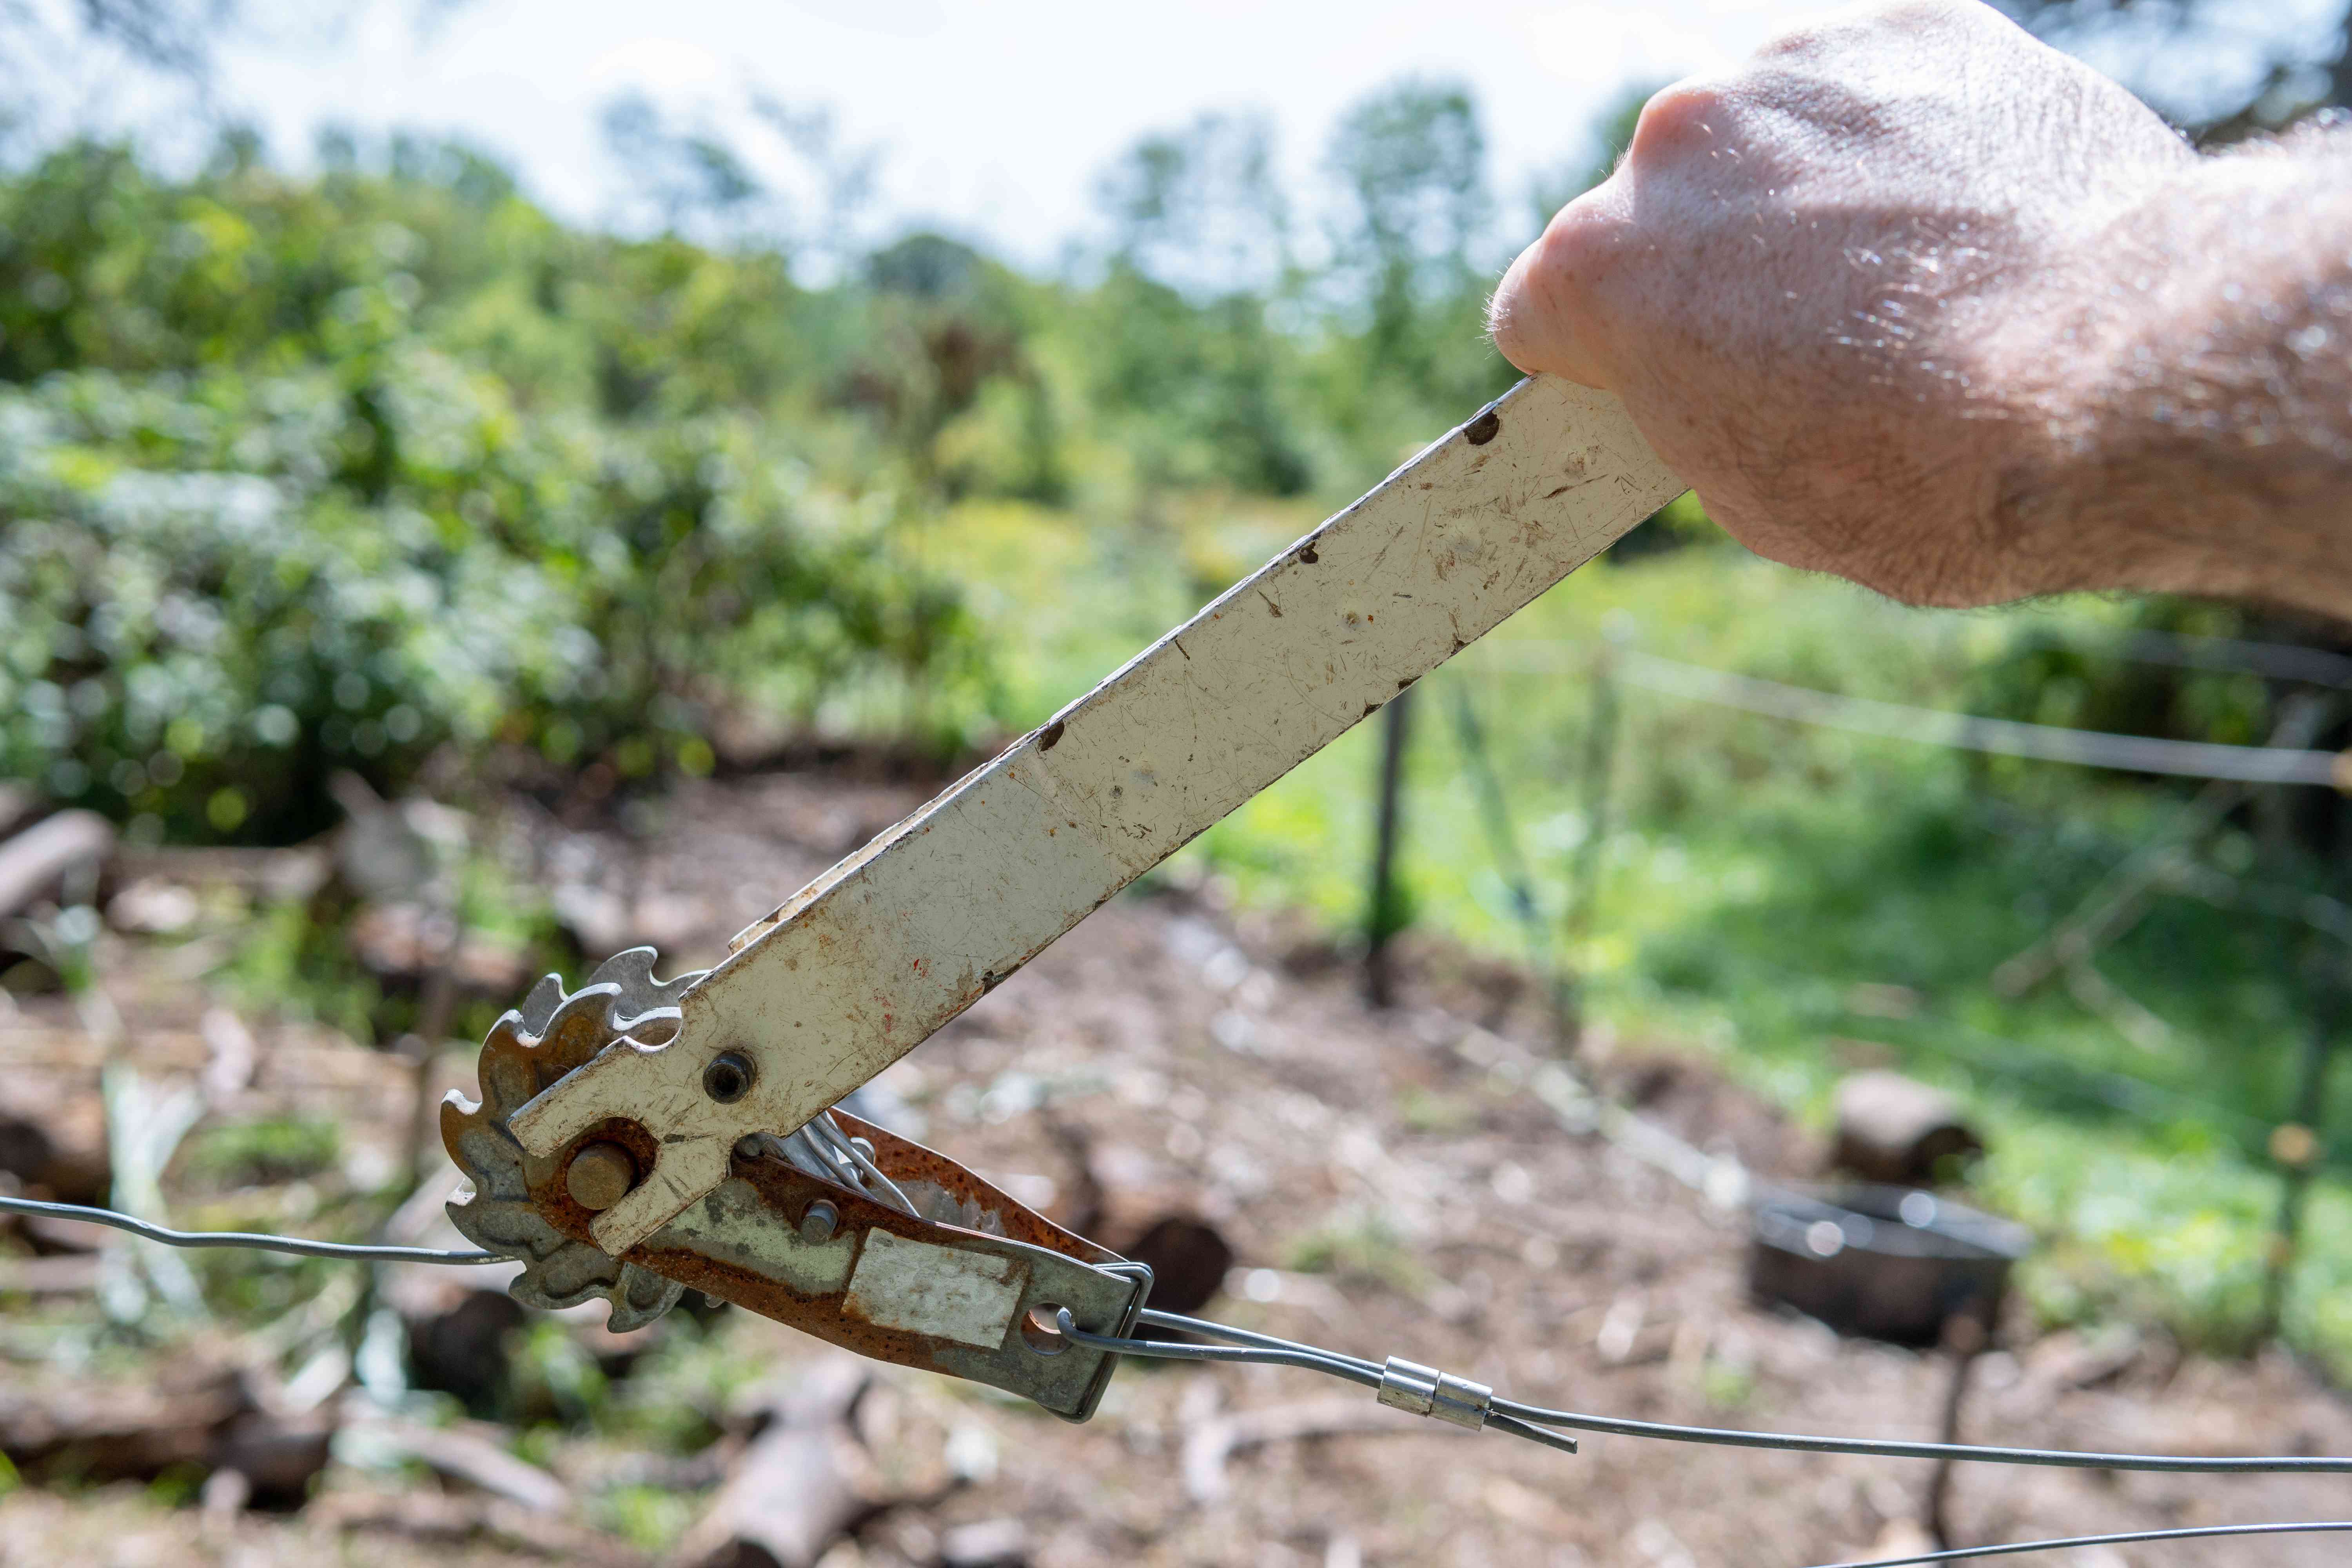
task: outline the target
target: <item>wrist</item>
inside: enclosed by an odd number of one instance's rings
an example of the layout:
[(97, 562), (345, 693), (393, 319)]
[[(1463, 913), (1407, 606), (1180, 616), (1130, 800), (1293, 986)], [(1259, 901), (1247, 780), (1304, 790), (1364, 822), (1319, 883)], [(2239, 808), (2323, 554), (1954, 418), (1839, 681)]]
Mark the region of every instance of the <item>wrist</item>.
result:
[(2330, 294), (2345, 286), (2341, 260), (2291, 241), (2312, 204), (2312, 170), (2305, 161), (2276, 150), (2206, 159), (2168, 173), (2110, 221), (2093, 229), (2050, 276), (2042, 309), (2019, 314), (2000, 334), (2000, 352), (2015, 379), (2018, 447), (2003, 466), (1992, 514), (2050, 588), (2123, 588), (2264, 598), (2341, 611), (2347, 568), (2338, 521), (2347, 503), (2345, 455), (2331, 445), (2341, 425), (2318, 405), (2334, 378), (2318, 377), (2300, 346), (2314, 330), (2326, 341), (2341, 306)]

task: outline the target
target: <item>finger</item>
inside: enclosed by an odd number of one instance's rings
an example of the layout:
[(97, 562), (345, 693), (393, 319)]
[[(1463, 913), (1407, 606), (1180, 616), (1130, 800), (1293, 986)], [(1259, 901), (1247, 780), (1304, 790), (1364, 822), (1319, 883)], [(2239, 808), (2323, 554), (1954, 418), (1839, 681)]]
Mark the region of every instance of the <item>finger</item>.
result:
[(1596, 289), (1606, 263), (1601, 252), (1612, 246), (1614, 219), (1608, 210), (1613, 179), (1570, 202), (1512, 264), (1488, 303), (1488, 328), (1499, 353), (1518, 369), (1528, 374), (1546, 372), (1597, 388), (1613, 384), (1595, 327)]

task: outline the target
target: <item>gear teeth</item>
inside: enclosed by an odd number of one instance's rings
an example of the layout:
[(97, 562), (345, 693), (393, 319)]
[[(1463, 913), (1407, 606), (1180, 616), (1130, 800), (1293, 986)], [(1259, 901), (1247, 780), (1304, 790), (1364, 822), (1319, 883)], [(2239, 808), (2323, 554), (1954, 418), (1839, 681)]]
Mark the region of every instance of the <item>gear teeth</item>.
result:
[(526, 1306), (557, 1310), (601, 1298), (609, 1303), (608, 1327), (618, 1332), (643, 1326), (662, 1315), (682, 1297), (685, 1287), (646, 1269), (619, 1260), (554, 1228), (530, 1202), (531, 1161), (508, 1130), (510, 1115), (552, 1083), (587, 1062), (626, 1032), (658, 1033), (666, 1012), (674, 1021), (677, 999), (700, 973), (683, 974), (665, 983), (653, 978), (654, 950), (642, 947), (613, 956), (577, 991), (565, 993), (559, 976), (548, 975), (534, 985), (520, 1005), (499, 1017), (485, 1040), (478, 1064), (479, 1102), (453, 1090), (441, 1110), (444, 1143), (467, 1180), (446, 1205), (452, 1223), (478, 1246), (520, 1258), (524, 1268), (509, 1284), (509, 1295)]
[(703, 977), (704, 971), (685, 972), (667, 982), (657, 981), (651, 973), (658, 955), (653, 947), (642, 946), (618, 952), (608, 958), (589, 976), (588, 985), (612, 984), (621, 987), (621, 1008), (631, 1016), (640, 1016), (676, 1006), (686, 990)]
[(563, 998), (564, 991), (560, 975), (549, 973), (535, 983), (518, 1010), (526, 1030), (534, 1035), (543, 1035), (548, 1021)]

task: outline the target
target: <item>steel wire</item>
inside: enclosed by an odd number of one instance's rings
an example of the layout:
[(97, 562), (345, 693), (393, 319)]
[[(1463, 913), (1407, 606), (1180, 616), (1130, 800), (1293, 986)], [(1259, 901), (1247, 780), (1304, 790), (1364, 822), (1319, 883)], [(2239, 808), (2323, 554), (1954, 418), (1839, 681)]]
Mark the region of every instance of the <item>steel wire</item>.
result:
[[(2202, 1473), (2352, 1473), (2352, 1458), (2162, 1456), (1835, 1437), (1686, 1426), (1552, 1410), (1498, 1396), (1488, 1405), (1487, 1426), (1573, 1453), (1572, 1442), (1545, 1429), (1556, 1427), (1671, 1441), (1779, 1450), (2101, 1469)], [(1232, 1342), (1205, 1345), (1100, 1335), (1078, 1329), (1066, 1309), (1056, 1323), (1063, 1335), (1088, 1347), (1144, 1358), (1288, 1365), (1378, 1389), (1384, 1382), (1384, 1368), (1363, 1358), (1180, 1314), (1145, 1310), (1138, 1322)], [(0, 1195), (0, 1212), (108, 1226), (163, 1245), (186, 1248), (247, 1248), (341, 1260), (473, 1266), (509, 1260), (506, 1255), (486, 1251), (341, 1243), (268, 1233), (173, 1230), (114, 1210)], [(2352, 1531), (2350, 1524), (2294, 1527)], [(1890, 1560), (1926, 1563), (1943, 1558)]]
[[(1934, 710), (1849, 696), (1691, 664), (1630, 648), (1617, 651), (1617, 674), (1626, 682), (1653, 691), (1811, 725), (1936, 746), (2121, 771), (2250, 783), (2341, 786), (2347, 764), (2338, 752), (2281, 747), (2234, 745), (2086, 731)], [(1515, 668), (1549, 671), (1560, 668), (1559, 659), (1523, 661)], [(1486, 659), (1490, 666), (1520, 649), (1507, 646)]]
[(2184, 1527), (2070, 1537), (1937, 1551), (1903, 1556), (1819, 1565), (1819, 1568), (1896, 1568), (2034, 1552), (2181, 1540), (2266, 1535), (2352, 1531), (2352, 1521), (2286, 1521), (2197, 1527)]
[(2179, 1473), (2352, 1473), (2352, 1457), (2264, 1457), (2168, 1456), (1839, 1437), (1689, 1426), (1549, 1410), (1496, 1397), (1492, 1407), (1532, 1423), (1610, 1435), (1782, 1451), (1848, 1454), (1876, 1458), (1923, 1458), (2061, 1468)]
[(486, 1251), (341, 1243), (267, 1233), (173, 1230), (115, 1210), (0, 1195), (0, 1212), (76, 1221), (109, 1226), (162, 1244), (181, 1248), (247, 1248), (341, 1260), (461, 1265), (480, 1265), (510, 1260), (509, 1255)]
[[(2352, 1473), (2352, 1458), (2287, 1456), (2241, 1457), (2152, 1455), (1825, 1436), (1678, 1426), (1551, 1410), (1496, 1395), (1488, 1409), (1515, 1422), (1650, 1439), (1786, 1451), (1850, 1454), (1875, 1458), (1922, 1458), (2044, 1467), (2182, 1473)], [(1381, 1367), (1361, 1358), (1189, 1317), (1147, 1310), (1138, 1317), (1140, 1323), (1229, 1340), (1249, 1348), (1185, 1345), (1090, 1334), (1064, 1322), (1064, 1332), (1091, 1347), (1149, 1358), (1273, 1362), (1322, 1372), (1372, 1387), (1381, 1382)]]

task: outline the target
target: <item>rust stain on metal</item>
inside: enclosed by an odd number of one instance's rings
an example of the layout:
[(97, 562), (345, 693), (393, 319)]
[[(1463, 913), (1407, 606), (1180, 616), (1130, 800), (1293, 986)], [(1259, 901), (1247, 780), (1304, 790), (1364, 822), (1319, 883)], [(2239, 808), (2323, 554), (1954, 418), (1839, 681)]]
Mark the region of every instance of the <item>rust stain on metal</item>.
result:
[[(778, 1158), (732, 1156), (730, 1175), (756, 1194), (761, 1206), (784, 1229), (795, 1231), (808, 1206), (821, 1200), (835, 1207), (840, 1233), (862, 1237), (861, 1252), (877, 1234), (968, 1258), (975, 1282), (986, 1275), (1018, 1294), (1018, 1267), (994, 1254), (971, 1249), (968, 1238), (995, 1237), (1051, 1251), (1094, 1267), (1119, 1261), (1118, 1256), (1036, 1214), (945, 1156), (842, 1110), (833, 1113), (845, 1133), (871, 1142), (876, 1164), (926, 1207), (971, 1219), (971, 1226), (919, 1218), (806, 1174)], [(959, 1343), (973, 1343), (969, 1324), (943, 1335), (893, 1325), (916, 1320), (906, 1302), (877, 1313), (873, 1303), (854, 1302), (855, 1279), (845, 1275), (840, 1289), (809, 1291), (732, 1259), (648, 1242), (624, 1253), (625, 1260), (866, 1357), (958, 1376), (966, 1373), (940, 1360)], [(566, 1160), (528, 1162), (531, 1203), (555, 1229), (593, 1246), (593, 1214), (565, 1192), (562, 1172)], [(579, 1143), (616, 1142), (648, 1163), (654, 1140), (642, 1126), (614, 1120), (588, 1131)]]

